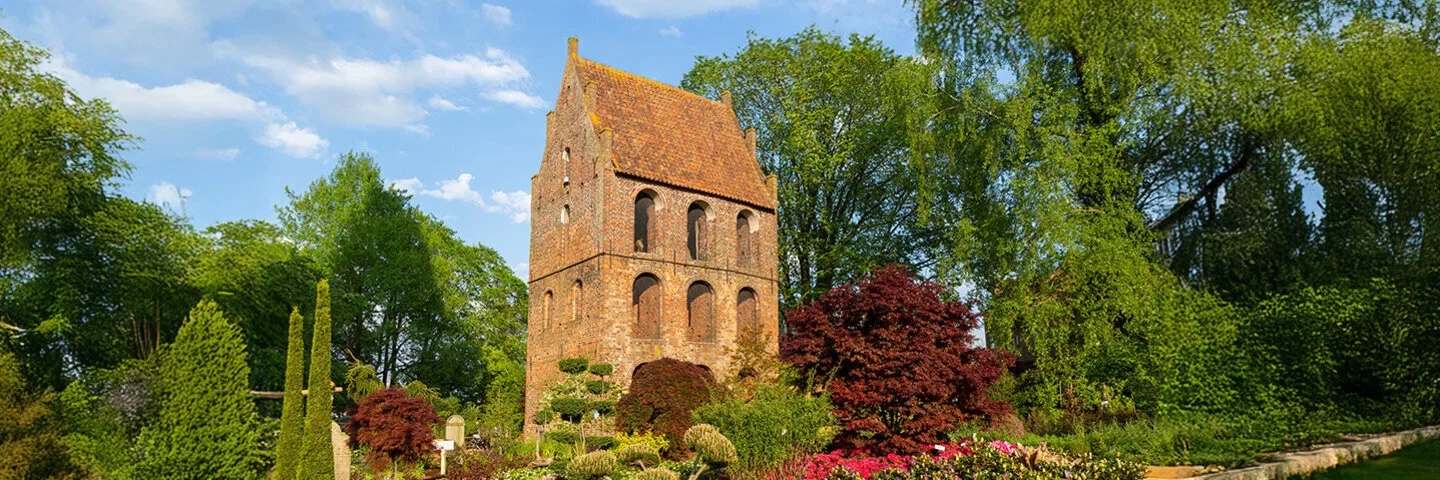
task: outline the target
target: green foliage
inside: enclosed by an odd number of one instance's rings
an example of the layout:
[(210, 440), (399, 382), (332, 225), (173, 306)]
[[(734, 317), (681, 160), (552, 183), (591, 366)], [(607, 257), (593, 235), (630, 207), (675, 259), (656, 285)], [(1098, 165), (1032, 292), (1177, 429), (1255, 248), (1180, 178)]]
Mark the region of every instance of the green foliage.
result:
[(618, 441), (612, 436), (587, 436), (585, 439), (586, 445), (590, 448), (601, 450), (613, 450), (618, 445)]
[(303, 480), (319, 480), (333, 477), (333, 458), (331, 435), (332, 412), (331, 347), (330, 287), (327, 280), (321, 278), (316, 287), (316, 306), (310, 357), (310, 368), (308, 376), (308, 395), (305, 402), (305, 420), (303, 432), (303, 449), (297, 477)]
[(705, 424), (700, 424), (690, 428), (685, 435), (687, 447), (695, 451), (699, 459), (713, 468), (723, 468), (738, 462), (738, 456), (734, 445), (723, 435), (713, 428), (700, 428), (709, 426)]
[(586, 389), (590, 394), (599, 395), (608, 392), (614, 385), (603, 380), (591, 380), (586, 382)]
[(780, 385), (764, 384), (757, 387), (749, 400), (731, 397), (718, 399), (696, 409), (693, 416), (696, 423), (714, 425), (725, 437), (733, 441), (739, 457), (736, 467), (747, 472), (776, 466), (791, 458), (819, 453), (830, 443), (838, 427), (829, 403), (824, 397), (809, 397)]
[(42, 391), (36, 392), (29, 389), (20, 373), (19, 364), (10, 352), (0, 351), (0, 464), (5, 466), (1, 477), (18, 479), (65, 478), (78, 472), (62, 444), (54, 404), (56, 399), (53, 393)]
[(166, 479), (194, 479), (211, 478), (244, 479), (255, 478), (261, 465), (256, 415), (246, 382), (249, 377), (244, 341), (240, 329), (227, 320), (214, 302), (203, 301), (194, 308), (176, 338), (162, 358), (159, 377), (164, 387), (157, 419), (140, 437), (147, 456), (139, 467), (143, 478)]
[(622, 431), (616, 434), (617, 444), (618, 449), (623, 450), (632, 445), (643, 445), (658, 452), (664, 452), (670, 445), (669, 441), (663, 436), (654, 434), (648, 431), (643, 432), (627, 433)]
[(564, 373), (573, 375), (582, 373), (586, 371), (589, 365), (588, 359), (582, 358), (570, 358), (568, 359), (563, 359), (558, 362), (559, 370)]
[(733, 92), (733, 106), (742, 126), (756, 128), (759, 160), (765, 172), (778, 176), (778, 246), (779, 263), (781, 311), (859, 277), (872, 265), (896, 262), (912, 265), (928, 265), (944, 252), (945, 216), (930, 213), (938, 202), (934, 190), (925, 188), (926, 176), (940, 173), (934, 163), (912, 160), (906, 119), (918, 98), (925, 98), (933, 69), (917, 59), (901, 57), (872, 37), (851, 36), (843, 39), (812, 26), (791, 37), (771, 40), (751, 35), (739, 53), (700, 58), (679, 84), (683, 88), (714, 99), (726, 91)]
[(122, 120), (114, 109), (102, 99), (82, 99), (44, 66), (49, 57), (47, 52), (0, 29), (0, 101), (5, 107), (0, 113), (0, 178), (5, 178), (6, 187), (0, 191), (0, 210), (7, 212), (0, 219), (0, 268), (8, 269), (29, 263), (39, 251), (32, 250), (63, 235), (64, 225), (93, 212), (100, 206), (117, 180), (128, 175), (132, 166), (119, 157), (120, 153), (133, 147), (136, 138), (121, 130)]
[(303, 451), (303, 434), (305, 418), (305, 401), (301, 394), (304, 387), (305, 347), (303, 337), (303, 319), (297, 307), (292, 310), (289, 325), (289, 344), (287, 350), (287, 365), (285, 379), (285, 395), (282, 401), (281, 427), (276, 447), (275, 477), (285, 479), (294, 478), (298, 471)]
[(563, 417), (561, 418), (573, 417), (577, 418), (586, 413), (589, 408), (589, 402), (584, 399), (569, 397), (559, 397), (551, 400), (549, 408)]
[(664, 468), (651, 468), (638, 473), (634, 478), (634, 480), (679, 480), (679, 474), (671, 470)]
[(642, 443), (634, 443), (623, 447), (616, 450), (617, 459), (624, 464), (643, 468), (649, 466), (654, 466), (659, 464), (660, 460), (660, 450), (653, 445)]
[(510, 356), (505, 350), (488, 344), (485, 348), (487, 375), (489, 379), (484, 403), (474, 425), (478, 428), (488, 430), (498, 430), (503, 436), (510, 438), (520, 433), (524, 422), (524, 402), (525, 370), (523, 364)]
[(351, 401), (358, 404), (367, 396), (386, 387), (373, 366), (361, 363), (354, 363), (347, 370), (345, 379), (346, 385), (346, 392)]
[(613, 365), (606, 363), (597, 363), (589, 366), (588, 371), (592, 374), (603, 378), (612, 374), (614, 369)]
[(568, 480), (584, 480), (608, 476), (616, 470), (618, 466), (616, 456), (612, 452), (602, 450), (581, 455), (572, 459), (566, 467), (564, 477)]
[(534, 423), (540, 425), (545, 425), (549, 423), (554, 420), (552, 411), (543, 410), (536, 413), (533, 418)]
[(341, 156), (331, 174), (312, 183), (304, 193), (288, 192), (291, 201), (278, 212), (284, 233), (307, 248), (332, 281), (335, 344), (343, 346), (358, 362), (374, 366), (383, 384), (398, 385), (415, 379), (464, 403), (481, 403), (494, 377), (486, 367), (486, 346), (502, 349), (510, 361), (523, 362), (524, 317), (527, 310), (526, 288), (492, 248), (464, 243), (440, 221), (420, 211), (405, 192), (386, 186), (376, 161), (367, 154), (350, 152)]

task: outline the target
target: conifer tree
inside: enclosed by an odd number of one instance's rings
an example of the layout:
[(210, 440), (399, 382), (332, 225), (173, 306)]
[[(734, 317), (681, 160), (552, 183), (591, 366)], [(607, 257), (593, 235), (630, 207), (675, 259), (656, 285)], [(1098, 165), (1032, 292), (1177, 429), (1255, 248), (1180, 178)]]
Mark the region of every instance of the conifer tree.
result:
[(333, 464), (331, 434), (332, 387), (331, 382), (331, 326), (329, 285), (327, 280), (323, 279), (318, 282), (309, 376), (309, 394), (306, 398), (306, 414), (303, 439), (304, 451), (297, 478), (303, 480), (327, 480), (333, 478)]
[(305, 421), (305, 400), (301, 393), (305, 383), (305, 357), (303, 335), (303, 317), (299, 314), (298, 307), (294, 307), (290, 316), (284, 397), (283, 399), (280, 434), (276, 447), (275, 479), (295, 480), (299, 468), (303, 445), (302, 435)]
[(147, 449), (146, 461), (141, 465), (142, 477), (153, 479), (253, 479), (262, 465), (254, 402), (248, 392), (249, 370), (244, 339), (240, 329), (226, 319), (212, 300), (199, 302), (179, 331), (176, 339), (163, 354), (160, 369), (160, 378), (164, 386), (158, 418), (142, 435), (142, 443)]

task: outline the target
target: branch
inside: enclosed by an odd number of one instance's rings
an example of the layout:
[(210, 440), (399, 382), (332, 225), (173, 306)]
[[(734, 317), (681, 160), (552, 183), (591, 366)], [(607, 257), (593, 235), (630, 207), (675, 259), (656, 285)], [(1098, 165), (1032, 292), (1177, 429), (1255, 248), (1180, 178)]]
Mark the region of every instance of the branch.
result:
[(1150, 230), (1160, 232), (1167, 231), (1188, 217), (1195, 209), (1200, 200), (1216, 193), (1218, 189), (1236, 175), (1247, 169), (1250, 165), (1253, 152), (1250, 147), (1251, 143), (1248, 139), (1242, 142), (1242, 149), (1239, 153), (1238, 159), (1218, 174), (1210, 179), (1199, 192), (1177, 205), (1165, 216), (1149, 225)]

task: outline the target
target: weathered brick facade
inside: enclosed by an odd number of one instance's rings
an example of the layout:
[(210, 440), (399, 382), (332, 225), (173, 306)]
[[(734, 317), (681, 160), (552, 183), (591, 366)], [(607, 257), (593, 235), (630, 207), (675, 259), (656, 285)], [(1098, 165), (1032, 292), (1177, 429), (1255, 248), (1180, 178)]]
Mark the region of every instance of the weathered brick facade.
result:
[[(742, 131), (726, 96), (721, 103), (578, 57), (576, 38), (572, 38), (556, 106), (547, 116), (546, 145), (539, 172), (532, 179), (529, 336), (528, 340), (526, 418), (531, 419), (547, 383), (555, 379), (557, 360), (578, 356), (615, 364), (618, 381), (627, 384), (635, 367), (665, 356), (704, 365), (724, 379), (740, 323), (752, 323), (776, 338), (778, 321), (776, 202), (775, 178), (764, 176), (755, 158), (753, 132)], [(643, 195), (653, 203), (641, 242), (637, 242), (637, 202)], [(691, 259), (691, 216), (700, 220), (695, 238), (700, 259)]]

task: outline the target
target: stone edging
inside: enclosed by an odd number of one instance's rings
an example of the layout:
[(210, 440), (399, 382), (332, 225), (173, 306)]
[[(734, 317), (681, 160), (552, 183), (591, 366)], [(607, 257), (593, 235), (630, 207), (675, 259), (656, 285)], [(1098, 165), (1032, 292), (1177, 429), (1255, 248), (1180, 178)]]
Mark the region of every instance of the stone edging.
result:
[(1278, 454), (1273, 461), (1256, 466), (1176, 480), (1275, 480), (1315, 472), (1388, 454), (1412, 444), (1440, 438), (1440, 425), (1397, 432), (1363, 440), (1330, 444), (1311, 450)]

